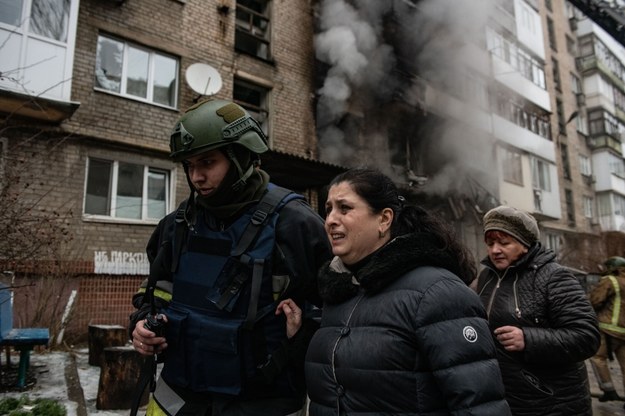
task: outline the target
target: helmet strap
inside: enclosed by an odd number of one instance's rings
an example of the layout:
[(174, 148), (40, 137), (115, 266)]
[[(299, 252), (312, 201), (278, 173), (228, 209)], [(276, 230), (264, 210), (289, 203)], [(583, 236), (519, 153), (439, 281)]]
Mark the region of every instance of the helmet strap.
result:
[(253, 173), (255, 169), (255, 163), (251, 163), (247, 170), (244, 172), (231, 146), (228, 146), (224, 149), (227, 156), (232, 162), (234, 164), (238, 174), (239, 178), (236, 182), (233, 183), (232, 187), (235, 192), (237, 192), (245, 186), (247, 180)]
[(248, 178), (252, 175), (255, 169), (255, 165), (253, 163), (242, 176), (232, 185), (233, 191), (237, 192), (245, 186), (247, 182), (246, 182)]

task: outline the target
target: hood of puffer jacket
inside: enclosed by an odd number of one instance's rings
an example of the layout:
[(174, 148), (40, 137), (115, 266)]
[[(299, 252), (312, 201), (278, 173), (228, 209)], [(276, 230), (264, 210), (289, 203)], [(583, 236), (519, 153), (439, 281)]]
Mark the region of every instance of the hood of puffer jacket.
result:
[(464, 281), (471, 280), (473, 276), (462, 276), (461, 268), (457, 258), (449, 252), (446, 246), (431, 234), (421, 233), (414, 233), (396, 237), (372, 255), (370, 261), (360, 269), (355, 277), (342, 263), (337, 257), (320, 268), (318, 282), (320, 295), (324, 301), (330, 304), (340, 303), (356, 295), (361, 287), (367, 295), (376, 294), (409, 271), (418, 267), (429, 266), (444, 268), (458, 276)]
[[(509, 266), (509, 268), (513, 267), (518, 270), (521, 270), (533, 267), (537, 269), (541, 268), (542, 266), (555, 260), (556, 256), (554, 251), (543, 246), (540, 242), (536, 242), (530, 247), (528, 252)], [(497, 269), (488, 256), (487, 256), (481, 260), (481, 264), (497, 272)]]

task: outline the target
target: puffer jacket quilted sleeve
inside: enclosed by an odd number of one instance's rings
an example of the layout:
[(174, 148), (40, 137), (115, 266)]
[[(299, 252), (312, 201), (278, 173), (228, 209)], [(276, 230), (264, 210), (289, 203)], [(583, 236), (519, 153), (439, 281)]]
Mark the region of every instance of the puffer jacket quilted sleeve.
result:
[(538, 286), (545, 287), (546, 304), (549, 327), (535, 326), (524, 326), (523, 330), (525, 338), (525, 362), (530, 363), (548, 363), (552, 365), (580, 362), (593, 356), (598, 348), (600, 339), (596, 316), (594, 311), (587, 297), (580, 284), (568, 270), (554, 263), (549, 263), (537, 272), (539, 282), (542, 275), (551, 276)]
[(325, 305), (321, 328), (315, 335), (307, 353), (306, 375), (311, 401), (310, 416), (342, 415), (406, 415), (505, 416), (511, 413), (503, 397), (504, 391), (499, 368), (495, 356), (495, 346), (488, 327), (484, 310), (477, 295), (452, 273), (441, 268), (427, 266), (417, 268), (405, 274), (378, 293), (371, 295), (362, 289), (347, 301)]
[(428, 363), (436, 383), (451, 415), (508, 415), (508, 407), (502, 399), (504, 392), (494, 346), (484, 311), (478, 296), (456, 278), (450, 277), (437, 280), (423, 293), (414, 322), (418, 349), (424, 363)]

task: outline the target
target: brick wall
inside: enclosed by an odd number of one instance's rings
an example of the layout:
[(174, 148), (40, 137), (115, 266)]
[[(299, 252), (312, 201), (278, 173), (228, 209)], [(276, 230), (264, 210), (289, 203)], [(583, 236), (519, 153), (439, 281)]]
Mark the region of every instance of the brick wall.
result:
[[(54, 285), (42, 278), (32, 291), (22, 290), (16, 323), (25, 324), (33, 319), (41, 293), (50, 293), (52, 285), (58, 298), (49, 314), (49, 325), (54, 327), (60, 318), (60, 306), (65, 305), (72, 289), (78, 291), (74, 316), (66, 333), (67, 339), (85, 336), (89, 323), (126, 324), (131, 309), (130, 298), (143, 276), (118, 276), (94, 275), (94, 252), (113, 252), (142, 253), (156, 222), (137, 224), (85, 219), (82, 214), (87, 160), (92, 157), (123, 161), (171, 169), (177, 167), (168, 159), (170, 131), (181, 111), (193, 104), (197, 96), (186, 84), (184, 74), (189, 65), (202, 61), (218, 69), (223, 79), (223, 87), (217, 97), (231, 99), (234, 76), (250, 77), (264, 85), (272, 85), (270, 109), (274, 149), (303, 156), (316, 155), (313, 107), (313, 85), (314, 53), (312, 43), (313, 13), (311, 3), (274, 0), (272, 14), (272, 61), (268, 62), (235, 52), (235, 0), (225, 1), (231, 7), (226, 15), (218, 13), (217, 6), (223, 2), (200, 0), (135, 0), (122, 2), (95, 0), (80, 0), (73, 72), (71, 100), (80, 104), (73, 116), (59, 125), (52, 125), (30, 120), (9, 120), (12, 128), (3, 129), (2, 136), (8, 139), (6, 162), (22, 170), (28, 185), (19, 190), (20, 201), (43, 213), (59, 213), (70, 232), (63, 242), (48, 240), (34, 226), (27, 235), (51, 246), (46, 258), (35, 258), (31, 260), (70, 262), (77, 265), (71, 277), (80, 272), (83, 277), (61, 278)], [(105, 34), (180, 58), (178, 109), (167, 109), (94, 89), (96, 53), (98, 34)], [(177, 172), (173, 209), (190, 193), (181, 168)]]
[[(134, 310), (131, 299), (144, 277), (140, 276), (107, 276), (85, 275), (80, 277), (57, 276), (49, 277), (17, 277), (13, 280), (14, 306), (14, 317), (13, 326), (18, 327), (45, 327), (50, 329), (51, 338), (50, 345), (56, 347), (59, 333), (63, 323), (63, 317), (72, 297), (72, 291), (76, 292), (72, 303), (71, 313), (65, 322), (65, 330), (61, 340), (68, 345), (85, 342), (88, 335), (88, 328), (90, 324), (128, 325), (128, 317)], [(11, 285), (11, 281), (5, 278), (3, 282)]]

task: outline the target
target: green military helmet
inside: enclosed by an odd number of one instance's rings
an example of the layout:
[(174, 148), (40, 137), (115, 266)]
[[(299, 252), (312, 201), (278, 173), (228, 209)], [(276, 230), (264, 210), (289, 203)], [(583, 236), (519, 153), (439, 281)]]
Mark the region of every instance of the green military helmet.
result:
[(268, 149), (266, 137), (257, 121), (253, 119), (245, 109), (233, 102), (222, 100), (206, 100), (198, 103), (188, 109), (177, 122), (170, 136), (170, 157), (175, 161), (180, 161), (204, 152), (215, 149), (235, 143), (243, 146), (252, 152), (258, 154), (266, 152)]
[(615, 256), (608, 258), (604, 263), (605, 268), (607, 274), (613, 274), (617, 272), (619, 268), (625, 268), (625, 258), (617, 256)]

